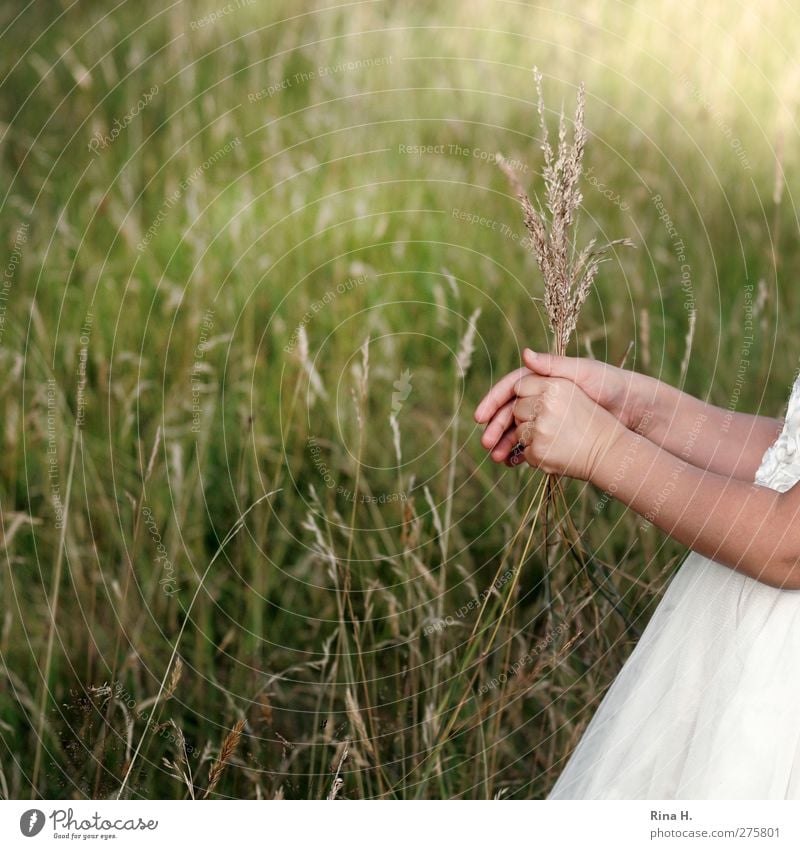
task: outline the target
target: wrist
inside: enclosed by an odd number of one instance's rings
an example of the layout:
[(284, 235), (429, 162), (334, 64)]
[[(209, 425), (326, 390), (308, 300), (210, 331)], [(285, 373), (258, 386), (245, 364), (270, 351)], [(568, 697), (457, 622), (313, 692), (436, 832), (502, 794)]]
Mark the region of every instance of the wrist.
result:
[(619, 423), (615, 423), (613, 427), (608, 430), (594, 454), (588, 479), (592, 483), (605, 491), (613, 491), (626, 472), (639, 444), (645, 437), (629, 430)]
[(637, 383), (634, 407), (635, 412), (629, 425), (629, 430), (649, 439), (669, 419), (665, 411), (671, 408), (674, 412), (675, 400), (673, 387), (663, 383), (655, 378), (642, 376), (642, 380)]

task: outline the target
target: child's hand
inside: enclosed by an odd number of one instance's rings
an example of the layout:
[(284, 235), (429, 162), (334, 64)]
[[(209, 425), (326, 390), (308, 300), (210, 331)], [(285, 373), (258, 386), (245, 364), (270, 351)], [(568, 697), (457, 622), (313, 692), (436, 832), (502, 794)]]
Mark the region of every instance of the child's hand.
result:
[(524, 446), (524, 454), (514, 453), (508, 461), (509, 465), (515, 465), (523, 460), (549, 474), (561, 474), (584, 480), (590, 480), (599, 461), (626, 429), (616, 418), (586, 395), (574, 382), (564, 379), (528, 375), (519, 380), (516, 386), (517, 399), (513, 405), (513, 417), (516, 427), (503, 436), (511, 446), (518, 444)]
[(653, 400), (659, 383), (653, 378), (590, 359), (541, 354), (525, 349), (522, 359), (527, 367), (515, 370), (496, 383), (475, 410), (475, 421), (488, 424), (481, 441), (485, 448), (495, 447), (491, 458), (506, 462), (511, 451), (509, 430), (514, 428), (512, 409), (516, 397), (515, 389), (521, 378), (531, 373), (544, 376), (568, 379), (581, 388), (588, 397), (607, 410), (627, 428), (641, 432), (645, 427), (645, 414)]

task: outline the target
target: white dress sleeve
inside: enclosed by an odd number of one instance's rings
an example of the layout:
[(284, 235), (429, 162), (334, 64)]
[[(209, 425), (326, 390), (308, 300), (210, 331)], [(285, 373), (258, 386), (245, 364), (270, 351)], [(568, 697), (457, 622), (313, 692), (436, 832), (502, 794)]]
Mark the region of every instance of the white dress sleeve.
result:
[(767, 449), (755, 477), (756, 483), (784, 492), (800, 480), (800, 375), (797, 376), (789, 400), (783, 429), (777, 440)]

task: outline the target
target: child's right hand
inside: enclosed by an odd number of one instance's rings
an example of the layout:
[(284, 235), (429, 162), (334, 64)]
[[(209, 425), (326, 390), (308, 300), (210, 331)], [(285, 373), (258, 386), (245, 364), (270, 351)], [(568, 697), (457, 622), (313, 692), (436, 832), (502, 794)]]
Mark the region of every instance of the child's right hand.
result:
[(508, 430), (515, 428), (513, 409), (518, 382), (529, 373), (568, 379), (580, 387), (584, 393), (615, 416), (627, 429), (643, 431), (645, 413), (652, 403), (658, 383), (656, 379), (591, 359), (561, 356), (544, 353), (536, 353), (526, 348), (522, 356), (526, 367), (511, 372), (496, 383), (476, 408), (474, 415), (477, 422), (487, 424), (480, 443), (488, 449), (498, 446), (498, 451), (492, 453), (492, 460), (507, 461), (510, 452), (506, 446), (500, 455), (499, 444)]

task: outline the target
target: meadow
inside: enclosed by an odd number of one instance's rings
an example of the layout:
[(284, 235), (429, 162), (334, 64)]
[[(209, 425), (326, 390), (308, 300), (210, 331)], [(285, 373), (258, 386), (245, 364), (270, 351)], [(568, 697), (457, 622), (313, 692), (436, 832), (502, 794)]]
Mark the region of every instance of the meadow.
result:
[[(4, 3), (0, 15), (0, 231), (3, 241), (0, 299), (0, 798), (543, 798), (686, 552), (589, 484), (568, 482), (571, 515), (594, 559), (584, 568), (563, 549), (554, 563), (517, 535), (539, 477), (529, 469), (493, 465), (481, 447), (472, 411), (493, 380), (519, 366), (521, 349), (549, 345), (538, 270), (526, 243), (519, 207), (494, 157), (501, 151), (529, 192), (538, 191), (541, 161), (532, 66), (540, 68), (553, 125), (562, 101), (569, 116), (579, 81), (586, 83), (587, 146), (581, 236), (635, 241), (603, 265), (571, 350), (656, 376), (728, 409), (779, 415), (798, 365), (800, 244), (792, 188), (797, 172), (800, 16), (789, 2), (483, 2), (294, 4), (281, 0)], [(465, 654), (476, 623), (488, 628), (481, 651)]]

